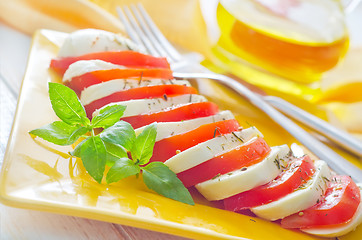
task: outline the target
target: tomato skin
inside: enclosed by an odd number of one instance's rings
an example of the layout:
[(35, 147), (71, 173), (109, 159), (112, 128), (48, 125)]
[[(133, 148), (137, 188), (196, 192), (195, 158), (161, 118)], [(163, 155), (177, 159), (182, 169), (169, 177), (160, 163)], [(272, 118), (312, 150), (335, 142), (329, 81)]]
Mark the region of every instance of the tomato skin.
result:
[(211, 102), (200, 102), (196, 103), (191, 103), (162, 111), (134, 116), (126, 117), (120, 119), (123, 120), (131, 124), (134, 129), (150, 124), (154, 122), (172, 122), (185, 120), (214, 115), (218, 113), (218, 107), (215, 103)]
[(178, 178), (182, 181), (186, 188), (191, 187), (197, 184), (211, 179), (219, 174), (225, 174), (232, 171), (239, 169), (243, 167), (247, 167), (261, 161), (270, 151), (270, 148), (263, 138), (259, 138), (254, 141), (246, 145), (241, 146), (213, 158), (207, 161), (192, 168), (177, 174)]
[(138, 99), (160, 98), (164, 97), (165, 98), (185, 94), (197, 94), (197, 90), (193, 87), (181, 85), (158, 85), (154, 86), (149, 86), (134, 88), (122, 91), (117, 92), (102, 98), (94, 101), (84, 106), (87, 114), (87, 118), (91, 118), (94, 111), (110, 103)]
[(128, 67), (135, 68), (166, 68), (170, 69), (170, 66), (166, 58), (155, 57), (150, 55), (146, 55), (138, 52), (132, 51), (110, 51), (108, 52), (99, 52), (86, 54), (81, 56), (71, 57), (66, 57), (54, 59), (53, 58), (50, 64), (50, 67), (59, 74), (63, 75), (70, 65), (75, 62), (81, 60), (102, 60), (111, 63)]
[(69, 87), (75, 91), (78, 94), (84, 89), (92, 85), (98, 84), (107, 81), (115, 79), (121, 79), (134, 78), (139, 79), (146, 78), (152, 80), (152, 78), (163, 79), (168, 80), (173, 78), (172, 72), (170, 69), (162, 68), (155, 68), (151, 69), (139, 68), (140, 69), (132, 68), (126, 69), (120, 69), (100, 70), (86, 73), (82, 75), (74, 77), (68, 82), (64, 83)]
[(205, 124), (195, 129), (185, 133), (169, 137), (161, 140), (155, 143), (154, 150), (154, 154), (150, 160), (151, 161), (159, 161), (164, 162), (170, 158), (175, 155), (177, 150), (183, 151), (200, 143), (208, 140), (220, 135), (230, 133), (239, 129), (239, 124), (236, 119), (231, 119), (213, 123)]
[(234, 211), (238, 211), (249, 208), (262, 205), (277, 200), (286, 195), (292, 192), (304, 183), (308, 181), (313, 174), (315, 170), (314, 165), (309, 156), (303, 156), (303, 157), (295, 161), (273, 181), (245, 192), (235, 195), (224, 200), (224, 206), (226, 210)]
[(360, 203), (360, 192), (359, 188), (352, 180), (349, 176), (335, 176), (328, 184), (325, 194), (321, 200), (315, 205), (308, 209), (301, 211), (303, 214), (297, 213), (282, 219), (281, 224), (283, 228), (309, 228), (309, 227), (334, 225), (348, 222), (354, 215)]

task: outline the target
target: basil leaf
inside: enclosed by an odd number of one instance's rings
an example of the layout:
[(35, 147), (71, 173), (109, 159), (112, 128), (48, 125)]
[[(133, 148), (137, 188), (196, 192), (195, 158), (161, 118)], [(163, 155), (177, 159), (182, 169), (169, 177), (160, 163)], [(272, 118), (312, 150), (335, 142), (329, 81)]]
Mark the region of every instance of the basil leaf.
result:
[(122, 179), (130, 176), (138, 174), (140, 171), (140, 167), (131, 160), (127, 158), (122, 158), (115, 162), (115, 164), (109, 170), (106, 177), (106, 180), (108, 184), (113, 182), (117, 182)]
[(103, 142), (99, 136), (91, 136), (86, 139), (82, 144), (80, 148), (80, 156), (82, 160), (83, 164), (85, 168), (92, 177), (99, 183), (101, 183), (106, 163), (106, 148)]
[(100, 134), (101, 139), (105, 142), (108, 142), (117, 145), (123, 146), (125, 149), (130, 150), (135, 142), (136, 136), (135, 132), (132, 126), (128, 123), (124, 121), (119, 121), (112, 126), (103, 130)]
[(63, 85), (58, 83), (54, 83), (50, 82), (49, 85), (49, 95), (52, 107), (57, 116), (66, 123), (70, 125), (74, 125), (78, 124), (89, 125), (90, 121), (86, 116), (86, 113), (75, 92), (69, 88)]
[(121, 158), (128, 158), (128, 156), (126, 150), (121, 146), (106, 142), (103, 142), (106, 148), (107, 155), (106, 157), (107, 161), (107, 165), (112, 166), (114, 163), (115, 162)]
[(89, 137), (85, 139), (79, 143), (77, 145), (73, 151), (69, 153), (71, 154), (69, 155), (75, 156), (80, 158), (81, 157), (80, 153), (82, 144), (86, 141)]
[(155, 143), (157, 132), (157, 127), (156, 123), (152, 123), (146, 127), (145, 128), (137, 137), (135, 142), (131, 150), (132, 157), (134, 161), (138, 162), (142, 165), (148, 163), (150, 158), (152, 157), (154, 145)]
[(113, 105), (105, 107), (101, 110), (99, 114), (92, 119), (92, 127), (95, 128), (99, 128), (101, 127), (106, 128), (113, 125), (120, 120), (126, 108), (126, 106), (120, 105)]
[(88, 132), (88, 128), (81, 126), (71, 126), (61, 121), (56, 121), (52, 123), (41, 127), (42, 128), (35, 129), (29, 132), (31, 134), (39, 137), (47, 141), (55, 144), (65, 146), (63, 145), (68, 145), (72, 144), (82, 135)]
[(194, 205), (194, 202), (188, 190), (184, 186), (181, 181), (177, 178), (176, 174), (169, 169), (166, 165), (160, 162), (153, 162), (142, 168), (143, 172), (143, 179), (147, 187), (164, 196), (173, 199), (190, 205)]

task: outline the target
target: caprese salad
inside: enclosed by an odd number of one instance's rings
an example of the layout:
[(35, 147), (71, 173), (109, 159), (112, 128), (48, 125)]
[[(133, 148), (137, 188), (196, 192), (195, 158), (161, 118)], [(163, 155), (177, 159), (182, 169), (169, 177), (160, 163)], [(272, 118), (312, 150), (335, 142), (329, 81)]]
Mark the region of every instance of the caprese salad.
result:
[(186, 80), (174, 80), (167, 59), (145, 55), (143, 50), (129, 40), (117, 34), (95, 29), (85, 29), (70, 34), (61, 47), (57, 58), (51, 61), (50, 68), (62, 76), (64, 83), (76, 92), (85, 108), (88, 118), (92, 119), (108, 106), (113, 105), (127, 106), (121, 119), (131, 124), (138, 134), (149, 124), (157, 121), (157, 136), (151, 161), (160, 161), (165, 163), (178, 177), (186, 187), (195, 187), (208, 201), (223, 201), (225, 209), (236, 212), (248, 209), (258, 216), (271, 221), (281, 220), (281, 227), (301, 230), (310, 234), (331, 237), (343, 235), (355, 229), (362, 221), (361, 193), (362, 185), (354, 183), (349, 176), (335, 175), (323, 160), (313, 161), (308, 155), (296, 156), (287, 145), (270, 147), (263, 138), (263, 134), (254, 127), (243, 129), (230, 111), (221, 111), (216, 104), (199, 95), (197, 90)]

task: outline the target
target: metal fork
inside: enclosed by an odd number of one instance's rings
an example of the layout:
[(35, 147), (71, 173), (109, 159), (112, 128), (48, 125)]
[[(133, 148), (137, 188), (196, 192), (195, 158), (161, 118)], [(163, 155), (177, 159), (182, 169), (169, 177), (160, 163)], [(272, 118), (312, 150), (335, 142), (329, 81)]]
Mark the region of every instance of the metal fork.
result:
[[(193, 62), (187, 62), (182, 56), (168, 41), (154, 23), (141, 4), (131, 6), (132, 11), (127, 7), (117, 9), (118, 14), (125, 27), (128, 34), (132, 40), (144, 47), (151, 55), (158, 56), (166, 56), (173, 67), (175, 71), (175, 65), (181, 65), (186, 72), (174, 72), (173, 74), (176, 79), (200, 79), (204, 78), (208, 79), (215, 80), (235, 90), (254, 105), (266, 113), (272, 119), (286, 130), (297, 139), (312, 152), (321, 159), (325, 160), (338, 174), (349, 175), (358, 182), (362, 182), (362, 171), (357, 167), (343, 158), (328, 147), (319, 141), (291, 120), (272, 107), (268, 102), (259, 95), (250, 90), (239, 82), (233, 79), (223, 75), (213, 73), (208, 70), (197, 63)], [(362, 147), (360, 142), (356, 144), (359, 156), (362, 156)], [(190, 72), (192, 68), (195, 69), (195, 65), (198, 65), (198, 72)]]
[[(126, 16), (118, 8), (119, 15), (125, 25), (127, 31), (132, 39), (140, 45), (143, 45), (152, 55), (159, 56), (166, 56), (171, 64), (174, 70), (180, 69), (180, 67), (185, 67), (186, 63), (183, 58), (173, 46), (168, 41), (159, 30), (142, 6), (138, 4), (138, 8), (132, 5), (133, 13), (138, 21), (139, 26), (128, 8), (124, 8)], [(315, 130), (343, 148), (361, 158), (362, 156), (362, 142), (349, 134), (333, 126), (327, 122), (301, 109), (278, 97), (272, 96), (260, 96), (266, 101), (284, 113), (311, 128)], [(195, 65), (198, 65), (198, 71), (207, 72), (211, 73), (210, 71), (198, 64)], [(129, 24), (127, 19), (131, 22)], [(254, 85), (253, 88), (257, 88)]]

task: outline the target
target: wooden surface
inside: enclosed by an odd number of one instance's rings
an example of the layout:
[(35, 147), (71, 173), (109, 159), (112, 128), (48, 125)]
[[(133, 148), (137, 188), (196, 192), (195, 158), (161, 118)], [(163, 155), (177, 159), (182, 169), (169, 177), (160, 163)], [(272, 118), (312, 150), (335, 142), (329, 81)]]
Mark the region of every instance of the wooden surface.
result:
[[(111, 240), (115, 239), (136, 240), (142, 239), (169, 240), (183, 240), (183, 238), (146, 230), (121, 225), (81, 218), (54, 214), (23, 209), (19, 209), (13, 208), (0, 204), (0, 239), (4, 240), (23, 239), (37, 240), (48, 239), (86, 240), (91, 239), (104, 239)], [(11, 127), (15, 111), (17, 98), (26, 66), (27, 58), (31, 41), (30, 37), (22, 34), (0, 22), (0, 164), (2, 163), (3, 157)]]

